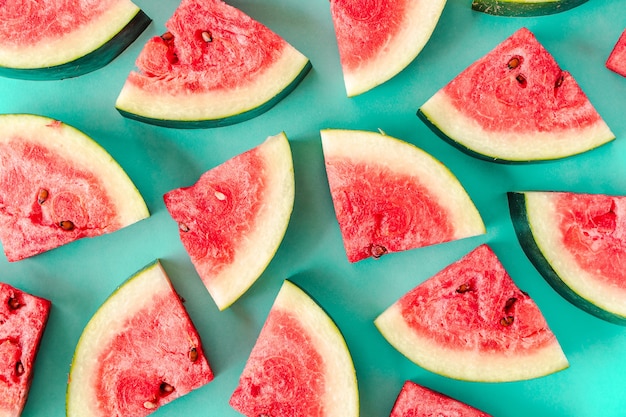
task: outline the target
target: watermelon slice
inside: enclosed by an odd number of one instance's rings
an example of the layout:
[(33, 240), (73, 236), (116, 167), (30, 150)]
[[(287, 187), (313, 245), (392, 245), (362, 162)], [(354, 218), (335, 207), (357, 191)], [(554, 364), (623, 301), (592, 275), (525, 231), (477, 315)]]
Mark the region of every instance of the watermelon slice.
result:
[(151, 39), (145, 46), (136, 62), (139, 71), (131, 72), (116, 102), (116, 107), (124, 116), (145, 122), (168, 127), (189, 128), (214, 127), (237, 123), (259, 115), (275, 105), (293, 90), (311, 69), (310, 61), (282, 38), (260, 23), (220, 0), (183, 0), (166, 25), (168, 31), (161, 36)]
[(391, 412), (390, 417), (464, 417), (491, 417), (491, 416), (467, 404), (461, 402), (446, 395), (418, 384), (411, 381), (405, 381)]
[(517, 287), (489, 246), (483, 244), (404, 295), (377, 318), (374, 323), (390, 344), (412, 361), (430, 371), (456, 379), (475, 381), (496, 382), (523, 380), (542, 376), (567, 368), (568, 362), (558, 342), (536, 304), (528, 295)]
[(98, 69), (108, 64), (126, 49), (144, 30), (152, 22), (148, 16), (129, 0), (106, 0), (92, 1), (70, 0), (48, 0), (44, 1), (5, 1), (0, 9), (0, 75), (8, 77), (28, 79), (61, 79), (78, 76)]
[(605, 65), (609, 69), (622, 76), (626, 77), (626, 28), (622, 33), (618, 39), (607, 60)]
[(391, 79), (409, 65), (422, 50), (430, 38), (438, 22), (447, 0), (420, 0), (416, 1), (406, 0), (384, 1), (352, 0), (330, 0), (331, 14), (334, 26), (346, 91), (349, 97), (361, 94)]
[(67, 417), (146, 416), (162, 406), (212, 381), (213, 373), (203, 352), (200, 338), (179, 297), (158, 260), (131, 277), (106, 300), (87, 324), (78, 342), (71, 366), (67, 391)]
[(249, 417), (270, 416), (314, 417), (357, 417), (359, 413), (359, 403), (356, 376), (351, 357), (340, 331), (322, 308), (297, 286), (289, 281), (284, 281), (240, 377), (239, 383), (230, 399), (230, 405), (239, 412)]
[(115, 231), (149, 216), (145, 202), (127, 175), (105, 150), (83, 133), (64, 123), (41, 116), (21, 114), (0, 115), (0, 236), (8, 261), (17, 261), (57, 247), (84, 237), (92, 237)]
[(556, 62), (528, 29), (521, 28), (486, 55), (475, 62), (429, 99), (418, 111), (418, 116), (435, 132), (453, 145), (473, 156), (496, 162), (526, 162), (557, 159), (588, 151), (616, 138), (569, 72), (561, 70)]
[(508, 194), (511, 215), (517, 236), (527, 256), (552, 287), (571, 303), (592, 314), (607, 321), (626, 325), (626, 204), (626, 196), (615, 196), (566, 192), (512, 192)]
[(24, 292), (5, 283), (0, 283), (0, 416), (7, 417), (19, 417), (26, 403), (33, 376), (33, 368), (43, 333), (45, 329), (51, 307), (51, 302), (45, 299)]
[(284, 132), (267, 139), (260, 145), (231, 159), (204, 173), (193, 186), (172, 190), (164, 195), (165, 204), (171, 216), (179, 225), (180, 238), (200, 277), (220, 310), (227, 308), (241, 296), (259, 277), (272, 259), (282, 240), (288, 226), (294, 203), (295, 189), (292, 156), (288, 140)]
[(350, 262), (356, 262), (369, 257), (378, 258), (387, 253), (396, 252), (478, 235), (485, 233), (485, 228), (479, 213), (465, 190), (454, 175), (441, 163), (420, 149), (403, 141), (379, 133), (349, 130), (328, 129), (320, 131), (328, 180), (337, 219), (340, 227), (347, 256)]
[(571, 9), (587, 2), (587, 0), (473, 0), (471, 9), (493, 15), (518, 17), (539, 16), (553, 14), (563, 12)]

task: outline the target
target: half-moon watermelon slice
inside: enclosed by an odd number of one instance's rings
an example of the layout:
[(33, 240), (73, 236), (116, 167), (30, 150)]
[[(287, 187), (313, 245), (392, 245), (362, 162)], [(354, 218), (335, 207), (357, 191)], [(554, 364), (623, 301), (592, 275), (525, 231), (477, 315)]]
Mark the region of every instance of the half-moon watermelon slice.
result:
[(346, 91), (349, 97), (364, 93), (394, 77), (411, 63), (422, 50), (430, 38), (438, 22), (447, 0), (400, 0), (390, 1), (348, 0), (331, 0), (330, 4)]
[(540, 16), (558, 13), (566, 11), (585, 3), (588, 0), (473, 0), (471, 9), (493, 15), (517, 17)]
[(626, 77), (626, 28), (622, 33), (618, 39), (611, 52), (605, 64), (607, 68), (622, 76)]
[(491, 417), (491, 416), (471, 406), (439, 392), (418, 384), (411, 381), (405, 381), (391, 412), (390, 417), (452, 417), (456, 416), (471, 417)]
[(8, 261), (17, 261), (57, 247), (84, 237), (93, 237), (118, 230), (149, 216), (148, 210), (143, 199), (125, 172), (107, 152), (88, 136), (65, 123), (42, 116), (22, 114), (0, 114), (0, 238)]
[(310, 61), (305, 56), (268, 28), (237, 9), (219, 0), (183, 0), (166, 24), (167, 30), (161, 37), (155, 37), (148, 42), (136, 61), (138, 71), (131, 72), (117, 99), (116, 106), (123, 116), (149, 123), (168, 127), (187, 128), (214, 127), (238, 123), (256, 116), (270, 109), (292, 91), (311, 69)]
[(358, 390), (356, 376), (350, 353), (343, 337), (334, 322), (318, 304), (296, 285), (286, 279), (280, 290), (243, 370), (237, 387), (230, 398), (230, 404), (234, 409), (248, 417), (271, 416), (316, 417), (357, 417), (359, 413)]
[(0, 416), (7, 417), (19, 417), (26, 403), (33, 378), (35, 361), (40, 344), (48, 319), (51, 307), (51, 301), (27, 293), (5, 283), (0, 283)]
[(349, 262), (356, 262), (369, 257), (378, 258), (387, 253), (396, 252), (478, 235), (485, 233), (485, 228), (479, 213), (465, 190), (458, 180), (444, 165), (422, 150), (408, 143), (380, 133), (349, 130), (328, 129), (320, 131), (329, 187)]
[(162, 406), (212, 381), (213, 374), (203, 350), (200, 338), (187, 312), (160, 263), (156, 261), (135, 274), (120, 286), (101, 306), (87, 324), (78, 342), (70, 369), (66, 409), (68, 417), (146, 416)]
[(499, 382), (531, 379), (559, 371), (567, 367), (568, 362), (557, 340), (539, 309), (530, 296), (517, 287), (489, 246), (483, 244), (405, 294), (375, 320), (375, 324), (390, 344), (412, 361), (430, 371), (456, 379), (489, 382)]
[(418, 111), (418, 115), (434, 132), (453, 145), (472, 156), (495, 162), (526, 162), (557, 159), (588, 151), (615, 139), (614, 135), (569, 72), (562, 70), (550, 54), (527, 28), (521, 28), (486, 55), (476, 61), (430, 98)]
[(0, 75), (16, 78), (33, 79), (60, 79), (79, 76), (107, 65), (127, 48), (144, 30), (152, 20), (130, 0), (108, 0), (90, 1), (68, 0), (47, 0), (45, 1), (4, 1), (0, 11)]
[(626, 325), (626, 197), (566, 192), (547, 192), (535, 191), (508, 193), (509, 205), (514, 227), (522, 247), (531, 261), (552, 287), (566, 299), (583, 310), (610, 322)]
[(173, 190), (164, 195), (165, 204), (171, 216), (179, 224), (179, 236), (199, 275), (220, 310), (225, 309), (238, 299), (259, 277), (272, 259), (282, 240), (288, 226), (295, 199), (295, 186), (291, 151), (287, 137), (283, 132), (267, 139), (260, 145), (231, 159), (204, 173), (194, 185)]

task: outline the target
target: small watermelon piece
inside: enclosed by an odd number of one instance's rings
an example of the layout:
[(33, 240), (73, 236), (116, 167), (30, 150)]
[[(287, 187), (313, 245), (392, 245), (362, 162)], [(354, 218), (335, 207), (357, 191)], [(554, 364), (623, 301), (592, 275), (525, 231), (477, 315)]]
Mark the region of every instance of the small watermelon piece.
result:
[(0, 416), (7, 417), (19, 417), (26, 403), (33, 376), (33, 368), (42, 337), (48, 320), (51, 304), (49, 300), (29, 294), (5, 283), (0, 283)]
[(521, 28), (483, 57), (477, 60), (424, 103), (418, 112), (418, 116), (438, 135), (461, 150), (475, 157), (496, 162), (527, 162), (558, 159), (588, 151), (615, 139), (614, 135), (569, 72), (562, 70), (553, 58), (528, 29)]
[(473, 10), (499, 16), (521, 17), (538, 16), (554, 14), (569, 10), (587, 2), (587, 0), (473, 0), (472, 5)]
[(146, 416), (162, 406), (212, 381), (214, 376), (202, 348), (200, 337), (165, 271), (158, 260), (138, 272), (121, 285), (100, 307), (87, 324), (78, 342), (70, 369), (66, 408), (68, 417)]
[(509, 206), (513, 224), (521, 245), (528, 257), (549, 284), (566, 299), (583, 310), (610, 322), (626, 325), (626, 238), (624, 234), (626, 227), (626, 196), (615, 196), (566, 192), (551, 192), (536, 191), (532, 192), (508, 192)]
[(144, 122), (168, 127), (185, 128), (197, 128), (223, 126), (240, 122), (255, 117), (271, 108), (297, 87), (311, 68), (310, 60), (268, 28), (237, 9), (219, 0), (182, 0), (179, 6), (166, 24), (167, 30), (161, 37), (155, 37), (148, 42), (136, 61), (138, 71), (131, 72), (118, 97), (116, 107), (123, 116)]
[(204, 173), (194, 185), (173, 190), (164, 195), (165, 204), (171, 216), (179, 225), (180, 238), (200, 277), (220, 310), (227, 308), (241, 296), (259, 277), (272, 259), (282, 240), (288, 226), (294, 203), (295, 189), (292, 155), (287, 136), (282, 132), (268, 138), (260, 145), (239, 155)]
[(358, 390), (356, 376), (350, 353), (343, 337), (333, 321), (319, 305), (301, 289), (286, 279), (280, 290), (243, 370), (238, 384), (230, 399), (230, 404), (234, 409), (248, 417), (268, 416), (319, 417), (357, 417), (359, 413)]
[(78, 0), (48, 0), (43, 1), (8, 1), (0, 9), (0, 75), (13, 78), (34, 79), (61, 79), (79, 76), (103, 67), (112, 61), (128, 47), (145, 29), (152, 20), (130, 0), (104, 0), (87, 2)]
[(539, 309), (530, 296), (517, 287), (489, 246), (483, 244), (408, 292), (375, 319), (375, 324), (387, 341), (409, 359), (427, 370), (456, 379), (489, 382), (501, 382), (531, 379), (559, 371), (567, 367), (568, 362), (557, 340)]
[(460, 182), (444, 165), (422, 150), (408, 143), (380, 133), (352, 130), (328, 129), (320, 131), (329, 187), (349, 262), (356, 262), (369, 257), (378, 258), (384, 254), (412, 249), (477, 235), (485, 233), (485, 227), (478, 211)]
[(389, 417), (457, 417), (461, 416), (466, 417), (491, 417), (491, 416), (469, 405), (452, 398), (444, 394), (411, 381), (405, 381), (398, 396)]
[(447, 0), (412, 1), (408, 0), (382, 1), (354, 0), (330, 0), (330, 7), (347, 95), (351, 97), (364, 93), (394, 77), (409, 65), (420, 53), (430, 38), (438, 22)]
[(57, 247), (84, 237), (92, 237), (115, 231), (150, 216), (143, 199), (127, 175), (105, 150), (85, 134), (62, 122), (41, 116), (22, 114), (8, 114), (0, 117), (0, 236), (8, 261), (17, 261)]
[(626, 77), (626, 28), (622, 33), (618, 39), (607, 60), (605, 65), (609, 69), (622, 76)]

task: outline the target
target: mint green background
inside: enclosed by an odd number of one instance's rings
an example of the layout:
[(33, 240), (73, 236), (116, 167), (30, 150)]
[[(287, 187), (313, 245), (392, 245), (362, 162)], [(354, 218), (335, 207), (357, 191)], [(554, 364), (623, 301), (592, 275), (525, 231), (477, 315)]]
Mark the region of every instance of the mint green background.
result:
[[(105, 298), (126, 278), (156, 258), (161, 259), (198, 328), (216, 376), (214, 382), (158, 410), (153, 416), (237, 416), (227, 402), (283, 279), (288, 277), (312, 294), (338, 323), (352, 352), (359, 382), (362, 417), (388, 416), (401, 385), (407, 378), (441, 391), (496, 416), (536, 416), (617, 417), (626, 416), (626, 328), (601, 321), (570, 305), (551, 289), (526, 258), (515, 237), (509, 217), (505, 192), (512, 190), (563, 190), (605, 193), (626, 193), (626, 116), (626, 79), (606, 69), (603, 65), (626, 22), (626, 0), (594, 0), (562, 14), (533, 18), (503, 18), (472, 12), (469, 0), (449, 0), (429, 43), (415, 61), (394, 79), (363, 95), (349, 99), (345, 94), (328, 0), (233, 0), (229, 2), (276, 31), (311, 59), (314, 68), (295, 91), (267, 113), (238, 125), (214, 129), (186, 131), (151, 126), (121, 118), (113, 104), (145, 41), (164, 31), (164, 23), (179, 3), (173, 0), (136, 0), (154, 22), (131, 47), (105, 68), (78, 78), (59, 81), (26, 81), (0, 78), (0, 113), (29, 112), (53, 117), (79, 128), (100, 143), (126, 170), (143, 195), (152, 213), (150, 218), (110, 235), (79, 241), (26, 260), (10, 264), (0, 255), (0, 279), (53, 301), (53, 308), (36, 365), (36, 375), (23, 417), (64, 415), (64, 397), (71, 356), (84, 326)], [(405, 292), (485, 241), (491, 245), (518, 285), (532, 295), (544, 313), (570, 361), (569, 370), (526, 382), (488, 384), (458, 381), (430, 373), (405, 359), (384, 340), (371, 321)], [(522, 26), (528, 27), (563, 66), (572, 73), (616, 135), (618, 140), (586, 154), (554, 162), (517, 166), (497, 165), (468, 157), (440, 140), (414, 115), (420, 105), (459, 72)], [(487, 235), (349, 264), (346, 259), (327, 186), (319, 136), (320, 128), (378, 129), (414, 144), (438, 158), (456, 174), (474, 200), (486, 223)], [(190, 185), (205, 171), (254, 146), (284, 130), (292, 143), (297, 191), (294, 212), (281, 248), (259, 281), (232, 308), (220, 313), (198, 278), (178, 238), (176, 226), (163, 206), (162, 195), (173, 188)]]

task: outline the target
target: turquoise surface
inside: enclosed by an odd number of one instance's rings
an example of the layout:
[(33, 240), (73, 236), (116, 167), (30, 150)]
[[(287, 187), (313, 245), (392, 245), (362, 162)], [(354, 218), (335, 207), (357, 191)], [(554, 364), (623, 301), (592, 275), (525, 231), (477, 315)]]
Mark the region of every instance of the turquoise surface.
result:
[[(604, 63), (626, 23), (626, 0), (593, 0), (564, 13), (541, 17), (515, 18), (495, 17), (470, 10), (471, 0), (449, 0), (429, 43), (415, 61), (394, 79), (361, 96), (346, 98), (328, 0), (232, 0), (228, 1), (274, 30), (310, 58), (314, 68), (295, 91), (268, 112), (244, 123), (222, 128), (199, 130), (177, 130), (148, 125), (120, 117), (113, 104), (145, 41), (164, 32), (164, 24), (179, 3), (174, 0), (139, 0), (135, 1), (154, 21), (135, 43), (108, 66), (80, 77), (61, 81), (29, 81), (0, 78), (0, 113), (34, 113), (56, 118), (77, 127), (98, 141), (125, 169), (143, 195), (152, 213), (150, 218), (107, 236), (82, 240), (17, 263), (9, 263), (0, 255), (0, 280), (53, 301), (53, 308), (36, 365), (36, 373), (23, 417), (64, 416), (66, 382), (75, 345), (86, 323), (102, 302), (125, 279), (156, 258), (161, 259), (200, 333), (216, 376), (212, 383), (156, 411), (154, 417), (239, 416), (227, 403), (282, 281), (288, 277), (315, 297), (341, 328), (353, 356), (358, 377), (362, 417), (388, 416), (401, 385), (408, 379), (441, 391), (496, 416), (622, 417), (626, 415), (626, 328), (592, 317), (563, 300), (538, 274), (519, 247), (509, 216), (505, 192), (513, 190), (560, 190), (626, 194), (626, 79), (604, 68)], [(421, 369), (392, 348), (374, 327), (373, 320), (399, 296), (482, 243), (490, 244), (518, 285), (535, 299), (566, 353), (571, 366), (560, 373), (524, 382), (486, 384), (453, 380)], [(522, 26), (528, 27), (563, 66), (572, 73), (618, 139), (590, 153), (553, 162), (516, 166), (499, 165), (471, 158), (443, 142), (415, 116), (418, 107), (459, 72)], [(389, 135), (414, 143), (446, 164), (465, 186), (483, 216), (487, 229), (486, 235), (351, 264), (347, 262), (326, 181), (319, 131), (323, 128), (381, 129)], [(227, 311), (219, 312), (198, 278), (178, 238), (177, 227), (163, 206), (162, 195), (171, 189), (192, 184), (205, 171), (254, 146), (284, 130), (292, 143), (297, 191), (293, 215), (283, 243), (268, 268), (253, 287)]]

